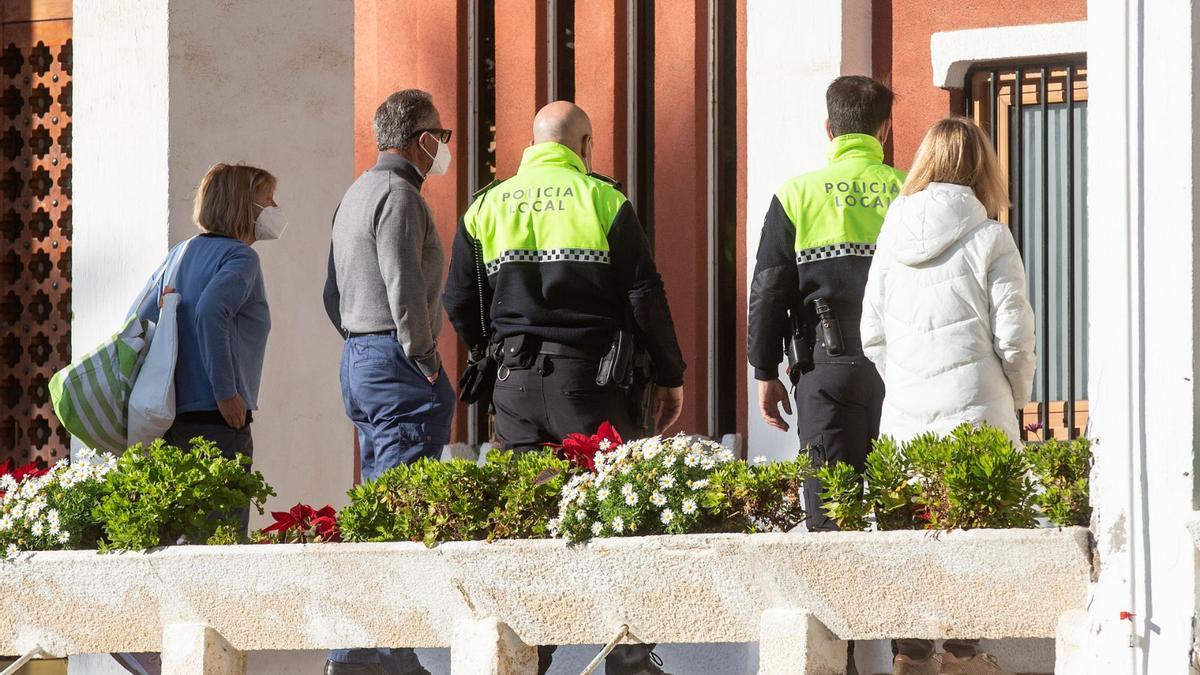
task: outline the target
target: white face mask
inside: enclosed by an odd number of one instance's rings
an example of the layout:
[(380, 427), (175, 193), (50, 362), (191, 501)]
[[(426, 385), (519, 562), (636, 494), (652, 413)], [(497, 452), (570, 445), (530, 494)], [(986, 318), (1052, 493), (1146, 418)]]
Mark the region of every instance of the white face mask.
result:
[(447, 173), (451, 162), (451, 154), (448, 145), (437, 140), (438, 148), (435, 155), (431, 155), (422, 144), (421, 147), (422, 151), (434, 161), (425, 175), (443, 175)]
[(288, 225), (287, 219), (281, 208), (274, 206), (264, 206), (255, 204), (262, 209), (255, 222), (255, 240), (262, 241), (277, 240), (282, 236)]

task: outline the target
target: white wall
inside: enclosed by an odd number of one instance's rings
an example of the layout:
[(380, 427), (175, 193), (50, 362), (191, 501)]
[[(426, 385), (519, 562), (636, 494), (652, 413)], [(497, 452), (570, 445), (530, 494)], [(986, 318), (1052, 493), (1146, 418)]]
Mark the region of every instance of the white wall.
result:
[(343, 412), (337, 375), (341, 342), (325, 317), (321, 297), (333, 210), (354, 176), (353, 101), (353, 3), (318, 0), (260, 0), (236, 3), (183, 0), (80, 0), (74, 4), (77, 58), (75, 149), (74, 350), (79, 355), (114, 331), (137, 290), (171, 244), (195, 234), (191, 216), (195, 186), (209, 166), (219, 161), (250, 163), (273, 172), (280, 181), (276, 197), (291, 224), (283, 240), (255, 245), (262, 259), (273, 322), (255, 426), (255, 465), (280, 494), (269, 506), (282, 509), (297, 502), (344, 504), (352, 469), (352, 429)]
[[(1100, 439), (1093, 481), (1094, 527), (1100, 568), (1090, 608), (1092, 671), (1162, 674), (1188, 673), (1196, 603), (1196, 549), (1184, 526), (1195, 506), (1196, 246), (1197, 208), (1196, 27), (1200, 12), (1193, 2), (1088, 2), (1089, 80), (1089, 216), (1090, 378), (1092, 434)], [(1119, 620), (1122, 610), (1135, 613), (1131, 621)]]
[(153, 0), (75, 0), (73, 41), (75, 51), (73, 149), (72, 336), (73, 357), (81, 356), (118, 330), (124, 313), (167, 250), (168, 192), (168, 112), (167, 5)]
[[(790, 177), (825, 166), (827, 145), (825, 91), (830, 81), (843, 74), (871, 74), (871, 3), (867, 0), (841, 0), (825, 2), (795, 2), (791, 0), (754, 0), (747, 8), (747, 63), (746, 72), (747, 106), (747, 289), (751, 284), (763, 219), (775, 191)], [(750, 368), (747, 381), (749, 405), (747, 443), (749, 457), (761, 455), (780, 460), (794, 457), (800, 445), (794, 430), (782, 434), (763, 423), (757, 404), (757, 386)]]

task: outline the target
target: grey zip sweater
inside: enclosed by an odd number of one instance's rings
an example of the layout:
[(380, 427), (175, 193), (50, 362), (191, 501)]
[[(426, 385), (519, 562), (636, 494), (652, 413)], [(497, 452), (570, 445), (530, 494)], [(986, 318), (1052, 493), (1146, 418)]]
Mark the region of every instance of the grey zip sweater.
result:
[(420, 193), (423, 178), (410, 162), (396, 154), (381, 152), (377, 164), (358, 178), (346, 192), (334, 218), (329, 273), (325, 290), (325, 307), (336, 327), (344, 333), (370, 333), (394, 330), (404, 351), (426, 376), (436, 375), (441, 370), (436, 341), (442, 324), (441, 292), (443, 283), (444, 253), (430, 212)]

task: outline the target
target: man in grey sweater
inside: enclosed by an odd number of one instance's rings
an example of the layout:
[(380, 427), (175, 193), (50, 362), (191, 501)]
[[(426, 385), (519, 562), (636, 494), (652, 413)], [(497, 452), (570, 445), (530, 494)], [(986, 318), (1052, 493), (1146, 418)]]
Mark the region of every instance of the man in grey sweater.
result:
[[(442, 323), (441, 296), (444, 256), (432, 216), (419, 191), (426, 177), (448, 171), (450, 130), (441, 128), (440, 116), (429, 94), (412, 88), (392, 94), (377, 110), (373, 122), (379, 153), (377, 164), (358, 178), (347, 191), (335, 214), (325, 304), (328, 315), (345, 340), (340, 376), (346, 412), (357, 428), (361, 463), (360, 480), (369, 481), (390, 468), (426, 457), (438, 457), (449, 436), (455, 396), (438, 358), (437, 339)], [(411, 650), (359, 649), (331, 652), (325, 674), (404, 675), (427, 673)]]

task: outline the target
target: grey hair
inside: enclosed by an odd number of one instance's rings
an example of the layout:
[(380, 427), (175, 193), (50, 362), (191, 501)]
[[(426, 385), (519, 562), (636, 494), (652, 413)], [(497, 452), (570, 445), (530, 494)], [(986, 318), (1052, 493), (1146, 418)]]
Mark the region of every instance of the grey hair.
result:
[(373, 124), (378, 149), (403, 148), (417, 135), (417, 130), (430, 121), (436, 112), (431, 95), (419, 89), (405, 89), (391, 94), (377, 109), (374, 116)]

